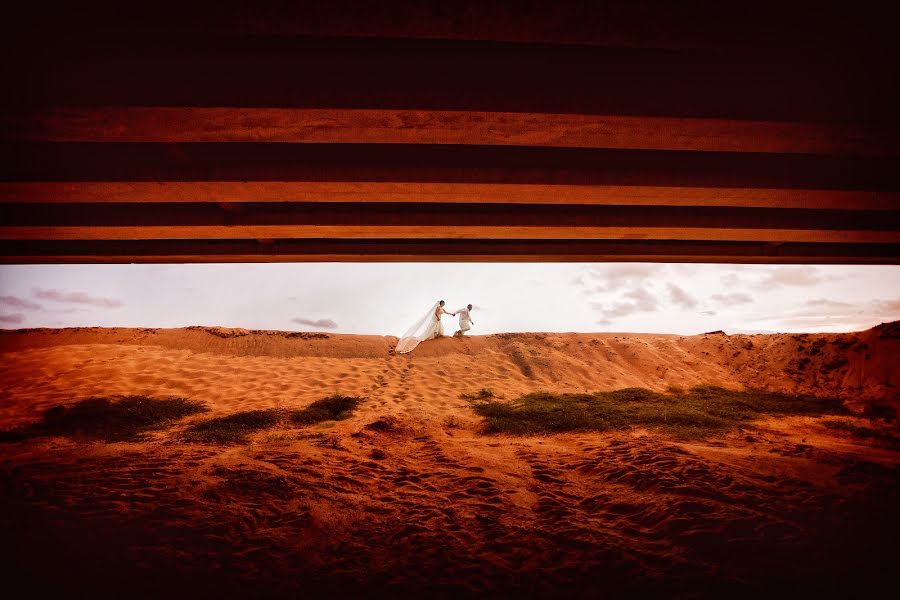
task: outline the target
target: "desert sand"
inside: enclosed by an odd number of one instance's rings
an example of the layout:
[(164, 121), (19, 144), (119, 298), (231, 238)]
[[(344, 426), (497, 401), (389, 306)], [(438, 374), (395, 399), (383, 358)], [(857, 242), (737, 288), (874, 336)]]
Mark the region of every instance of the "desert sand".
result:
[[(167, 597), (482, 596), (618, 596), (704, 597), (810, 594), (830, 596), (888, 585), (898, 556), (898, 449), (892, 444), (827, 428), (817, 416), (765, 417), (709, 439), (684, 441), (644, 428), (531, 436), (489, 435), (463, 395), (489, 389), (503, 402), (533, 391), (588, 392), (638, 386), (659, 391), (702, 384), (841, 397), (853, 423), (895, 434), (900, 384), (900, 323), (891, 323), (861, 332), (840, 334), (700, 335), (533, 333), (446, 338), (425, 342), (409, 355), (392, 354), (397, 338), (198, 327), (178, 329), (85, 328), (20, 330), (0, 332), (0, 430), (11, 430), (36, 422), (46, 410), (94, 397), (184, 397), (204, 403), (209, 409), (133, 441), (109, 441), (50, 435), (0, 442), (0, 473), (5, 581), (26, 582), (32, 590), (98, 597)], [(334, 393), (362, 398), (351, 418), (305, 426), (281, 425), (254, 433), (243, 443), (198, 443), (180, 435), (195, 422), (247, 410), (301, 408)]]

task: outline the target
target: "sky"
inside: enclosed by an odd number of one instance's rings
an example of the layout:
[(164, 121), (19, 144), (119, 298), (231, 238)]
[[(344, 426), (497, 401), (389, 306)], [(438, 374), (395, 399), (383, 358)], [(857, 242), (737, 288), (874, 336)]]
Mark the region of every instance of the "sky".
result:
[[(731, 333), (855, 331), (900, 318), (900, 266), (817, 266), (626, 263), (246, 263), (240, 264), (0, 265), (0, 328), (100, 326), (109, 327), (178, 327), (196, 325), (400, 336), (440, 298), (450, 311), (472, 303), (473, 334), (532, 331), (561, 332), (641, 332), (691, 334), (720, 330)], [(455, 330), (455, 321), (445, 316), (444, 327), (448, 334)]]

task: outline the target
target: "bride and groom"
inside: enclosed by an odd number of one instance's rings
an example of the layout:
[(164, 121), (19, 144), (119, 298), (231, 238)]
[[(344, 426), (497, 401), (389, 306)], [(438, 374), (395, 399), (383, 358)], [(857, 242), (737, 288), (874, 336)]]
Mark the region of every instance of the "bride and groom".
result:
[(440, 300), (400, 338), (395, 351), (399, 353), (409, 353), (422, 341), (443, 336), (444, 330), (440, 319), (444, 315), (459, 316), (459, 329), (453, 336), (462, 336), (474, 323), (471, 319), (470, 311), (474, 308), (472, 304), (453, 312), (444, 310), (445, 300)]

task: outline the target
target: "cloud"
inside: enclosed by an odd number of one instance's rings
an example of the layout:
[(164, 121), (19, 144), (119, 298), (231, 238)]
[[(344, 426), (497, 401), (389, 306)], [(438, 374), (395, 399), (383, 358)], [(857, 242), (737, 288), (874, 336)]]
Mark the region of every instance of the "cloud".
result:
[(678, 274), (686, 276), (693, 275), (699, 272), (700, 268), (697, 264), (689, 263), (675, 263), (670, 265), (673, 271)]
[(658, 309), (658, 303), (656, 297), (651, 294), (644, 288), (637, 288), (624, 294), (625, 296), (634, 300), (641, 311), (653, 311)]
[(670, 283), (669, 282), (668, 287), (670, 298), (672, 302), (687, 309), (693, 309), (698, 305), (698, 301), (676, 284)]
[(664, 265), (648, 263), (621, 263), (602, 267), (607, 277), (608, 276), (627, 278), (645, 277), (657, 273), (666, 267)]
[(806, 305), (812, 307), (821, 307), (827, 309), (834, 309), (845, 310), (853, 307), (854, 305), (850, 303), (830, 300), (823, 298), (807, 300)]
[(744, 293), (732, 293), (730, 294), (713, 294), (711, 297), (712, 300), (721, 306), (732, 306), (749, 303), (753, 302), (753, 298), (751, 295)]
[[(662, 271), (667, 266), (659, 264), (625, 263), (606, 265), (590, 267), (584, 274), (577, 277), (574, 283), (580, 286), (590, 287), (596, 292), (607, 292), (619, 289), (630, 283), (643, 280)], [(588, 275), (595, 282), (588, 282)]]
[[(782, 313), (783, 317), (805, 316), (809, 317), (816, 316), (835, 316), (852, 317), (854, 321), (858, 319), (860, 314), (867, 310), (863, 305), (856, 305), (848, 302), (836, 301), (824, 298), (819, 298), (809, 300), (794, 309), (790, 309)], [(869, 309), (874, 308), (874, 304), (870, 303)]]
[(641, 311), (635, 303), (614, 303), (609, 305), (605, 305), (600, 303), (591, 303), (592, 307), (600, 313), (604, 318), (604, 320), (628, 316)]
[(877, 300), (873, 303), (875, 310), (882, 311), (891, 311), (896, 313), (900, 313), (900, 298), (895, 300)]
[(333, 319), (323, 319), (313, 320), (299, 317), (292, 319), (292, 321), (299, 324), (324, 329), (334, 329), (338, 328), (338, 324)]
[(93, 297), (81, 292), (64, 292), (59, 290), (34, 288), (33, 293), (37, 298), (58, 302), (67, 303), (84, 304), (107, 308), (117, 308), (122, 306), (123, 304), (120, 300), (100, 297)]
[(759, 282), (758, 287), (765, 288), (776, 286), (813, 286), (825, 280), (817, 268), (809, 266), (788, 266), (777, 268), (769, 273), (768, 277)]
[(6, 315), (0, 315), (0, 323), (12, 323), (17, 324), (22, 322), (25, 317), (21, 314), (10, 314)]
[(701, 314), (708, 316), (714, 316), (718, 313), (716, 311), (708, 310), (706, 311), (700, 311), (700, 315)]
[(28, 310), (43, 310), (42, 306), (29, 300), (20, 298), (13, 296), (0, 296), (0, 304)]
[(775, 319), (751, 321), (750, 324), (767, 325), (774, 331), (794, 331), (798, 330), (815, 331), (859, 331), (872, 326), (864, 320), (843, 315), (793, 315)]
[(776, 317), (760, 319), (750, 322), (756, 324), (762, 324), (773, 330), (844, 331), (856, 331), (866, 329), (885, 319), (892, 320), (900, 316), (900, 300), (874, 300), (858, 304), (821, 298), (808, 300), (793, 310), (786, 311)]
[(616, 302), (611, 304), (607, 304), (598, 302), (592, 302), (591, 307), (598, 311), (605, 320), (628, 316), (635, 313), (642, 312), (650, 312), (658, 310), (659, 304), (655, 296), (643, 288), (636, 288), (622, 295), (632, 301), (626, 302)]
[(734, 273), (729, 273), (722, 276), (720, 280), (724, 287), (732, 288), (740, 284), (742, 280)]

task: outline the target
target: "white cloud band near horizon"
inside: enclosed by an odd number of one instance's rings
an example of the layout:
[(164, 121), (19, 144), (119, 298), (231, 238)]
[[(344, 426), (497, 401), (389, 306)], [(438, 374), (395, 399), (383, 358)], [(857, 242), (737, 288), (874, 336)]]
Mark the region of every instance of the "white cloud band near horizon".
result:
[[(436, 301), (444, 298), (450, 311), (472, 302), (475, 325), (470, 334), (531, 331), (619, 332), (695, 334), (718, 329), (728, 332), (822, 332), (859, 330), (900, 318), (900, 266), (840, 265), (802, 266), (631, 263), (244, 263), (240, 264), (13, 265), (0, 267), (0, 328), (101, 326), (106, 327), (179, 327), (195, 325), (399, 336)], [(455, 320), (444, 318), (447, 334), (455, 330)]]

